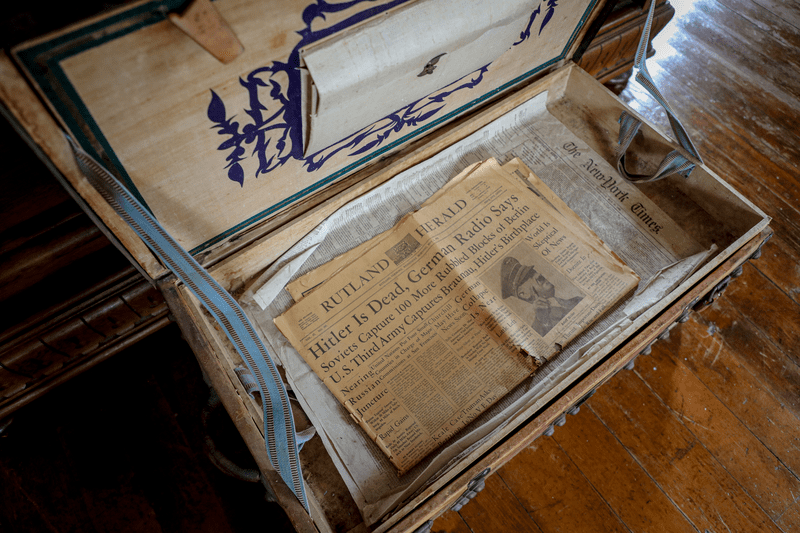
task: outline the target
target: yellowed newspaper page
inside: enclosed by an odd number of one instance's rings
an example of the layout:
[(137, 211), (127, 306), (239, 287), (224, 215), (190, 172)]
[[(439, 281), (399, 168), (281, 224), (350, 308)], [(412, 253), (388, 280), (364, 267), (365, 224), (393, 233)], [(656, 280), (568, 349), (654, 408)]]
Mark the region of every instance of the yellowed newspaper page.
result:
[(569, 230), (562, 217), (491, 159), (417, 212), (404, 218), (391, 232), (374, 239), (377, 243), (317, 288), (274, 322), (337, 398), (401, 472), (405, 472), (514, 387), (638, 283), (638, 279), (627, 267), (604, 256), (600, 248), (589, 247)]
[[(606, 252), (621, 261), (617, 256), (588, 226), (580, 217), (576, 214), (543, 182), (519, 158), (515, 158), (500, 167), (508, 174), (519, 179), (521, 184), (529, 189), (552, 207), (554, 216), (561, 215), (564, 222), (577, 237), (582, 239), (587, 246), (602, 246)], [(288, 283), (286, 288), (296, 303), (338, 272), (357, 259), (392, 233), (391, 229), (380, 234), (339, 256), (334, 260), (324, 264)], [(432, 195), (423, 205), (427, 205), (435, 201), (451, 187), (458, 184), (480, 165), (479, 162), (469, 166), (460, 174), (451, 180), (441, 189)]]
[[(362, 256), (366, 251), (377, 245), (385, 238), (393, 233), (394, 227), (364, 242), (340, 255), (333, 260), (324, 264), (288, 283), (286, 289), (296, 303), (304, 297), (328, 279)], [(475, 163), (465, 168), (462, 172), (449, 181), (440, 189), (432, 194), (420, 207), (427, 206), (435, 201), (450, 188), (459, 183), (479, 167), (481, 163)], [(513, 164), (512, 170), (519, 170), (522, 162)]]

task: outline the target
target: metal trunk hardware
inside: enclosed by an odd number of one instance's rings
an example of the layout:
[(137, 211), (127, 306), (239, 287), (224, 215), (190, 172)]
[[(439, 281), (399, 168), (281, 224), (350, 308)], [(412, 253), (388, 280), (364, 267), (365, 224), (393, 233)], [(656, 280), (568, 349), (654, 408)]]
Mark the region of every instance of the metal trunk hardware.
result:
[(485, 480), (491, 472), (491, 468), (487, 468), (471, 480), (468, 485), (467, 489), (457, 501), (451, 506), (450, 510), (457, 512), (481, 491), (485, 488)]

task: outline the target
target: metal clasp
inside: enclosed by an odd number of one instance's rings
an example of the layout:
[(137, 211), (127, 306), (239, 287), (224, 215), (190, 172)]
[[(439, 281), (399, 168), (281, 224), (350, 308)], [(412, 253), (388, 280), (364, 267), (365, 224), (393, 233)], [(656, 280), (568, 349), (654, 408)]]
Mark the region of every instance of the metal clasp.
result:
[(421, 77), (433, 73), (437, 66), (438, 60), (447, 53), (443, 53), (438, 55), (433, 58), (426, 64), (421, 72), (416, 77)]

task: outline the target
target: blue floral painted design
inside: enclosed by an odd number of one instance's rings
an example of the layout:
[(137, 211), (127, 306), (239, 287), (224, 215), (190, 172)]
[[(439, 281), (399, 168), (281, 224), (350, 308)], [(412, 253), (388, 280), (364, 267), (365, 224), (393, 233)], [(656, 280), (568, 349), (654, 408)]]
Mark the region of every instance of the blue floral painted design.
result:
[[(531, 13), (526, 29), (520, 33), (520, 40), (512, 44), (516, 46), (527, 40), (531, 34), (531, 28), (534, 22), (541, 13), (542, 3)], [(546, 3), (546, 10), (539, 29), (538, 34), (540, 35), (543, 30), (554, 14), (558, 0), (548, 0)]]
[[(299, 51), (309, 44), (409, 0), (395, 0), (361, 10), (341, 22), (326, 28), (314, 30), (311, 24), (318, 19), (326, 20), (326, 14), (344, 11), (361, 4), (374, 4), (375, 0), (356, 0), (340, 3), (329, 3), (324, 0), (318, 0), (304, 9), (302, 17), (306, 27), (296, 33), (301, 37), (286, 62), (275, 62), (255, 70), (239, 80), (241, 85), (247, 91), (249, 106), (245, 111), (248, 121), (242, 124), (244, 118), (237, 120), (237, 115), (229, 116), (222, 98), (212, 90), (207, 115), (217, 133), (225, 138), (217, 150), (228, 152), (226, 170), (229, 179), (243, 187), (245, 176), (241, 162), (252, 156), (259, 158), (255, 177), (271, 172), (292, 159), (301, 160), (308, 173), (316, 171), (338, 152), (347, 151), (348, 156), (362, 155), (382, 145), (391, 135), (409, 127), (415, 127), (431, 119), (445, 107), (445, 99), (457, 91), (473, 89), (483, 80), (489, 64), (434, 93), (416, 101), (327, 148), (304, 158), (303, 151), (302, 124), (300, 104), (301, 81), (299, 67)], [(518, 44), (529, 38), (531, 26), (541, 10), (541, 4), (532, 14), (527, 27)], [(556, 6), (556, 0), (549, 0), (540, 31), (550, 19)]]
[(332, 146), (306, 158), (304, 164), (310, 172), (318, 169), (331, 157), (340, 151), (350, 149), (349, 156), (361, 155), (379, 146), (393, 133), (399, 132), (406, 127), (413, 127), (421, 124), (433, 117), (445, 106), (445, 99), (450, 95), (461, 90), (474, 88), (481, 82), (488, 69), (489, 64), (447, 86), (435, 93), (418, 100), (378, 121)]

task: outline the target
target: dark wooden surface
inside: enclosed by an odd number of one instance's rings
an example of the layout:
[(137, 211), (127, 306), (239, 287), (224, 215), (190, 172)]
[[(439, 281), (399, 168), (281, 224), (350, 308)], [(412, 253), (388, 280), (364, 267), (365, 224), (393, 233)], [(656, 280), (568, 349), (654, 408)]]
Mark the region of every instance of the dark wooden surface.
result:
[[(173, 324), (54, 390), (49, 395), (17, 412), (8, 428), (0, 436), (0, 530), (4, 532), (210, 532), (291, 531), (291, 527), (277, 504), (266, 503), (260, 483), (246, 483), (226, 476), (211, 465), (204, 453), (201, 413), (209, 394), (193, 355)], [(243, 467), (253, 468), (255, 463), (224, 412), (208, 421), (218, 447)]]
[[(714, 304), (673, 331), (670, 339), (654, 344), (652, 355), (639, 357), (634, 371), (618, 374), (551, 437), (543, 437), (486, 481), (486, 489), (458, 513), (449, 512), (434, 523), (433, 531), (461, 532), (526, 531), (695, 531), (699, 532), (800, 531), (800, 212), (800, 142), (800, 7), (778, 0), (700, 0), (690, 5), (676, 4), (677, 16), (656, 42), (651, 71), (694, 137), (709, 165), (774, 218), (775, 235), (762, 253)], [(287, 532), (288, 526), (274, 506), (263, 502), (261, 487), (233, 481), (214, 470), (202, 455), (199, 415), (206, 392), (191, 355), (172, 325), (19, 411), (0, 439), (0, 531), (241, 531), (254, 528)], [(622, 98), (663, 125), (664, 114), (638, 89), (629, 86)], [(221, 429), (236, 458), (246, 460), (232, 432)]]

